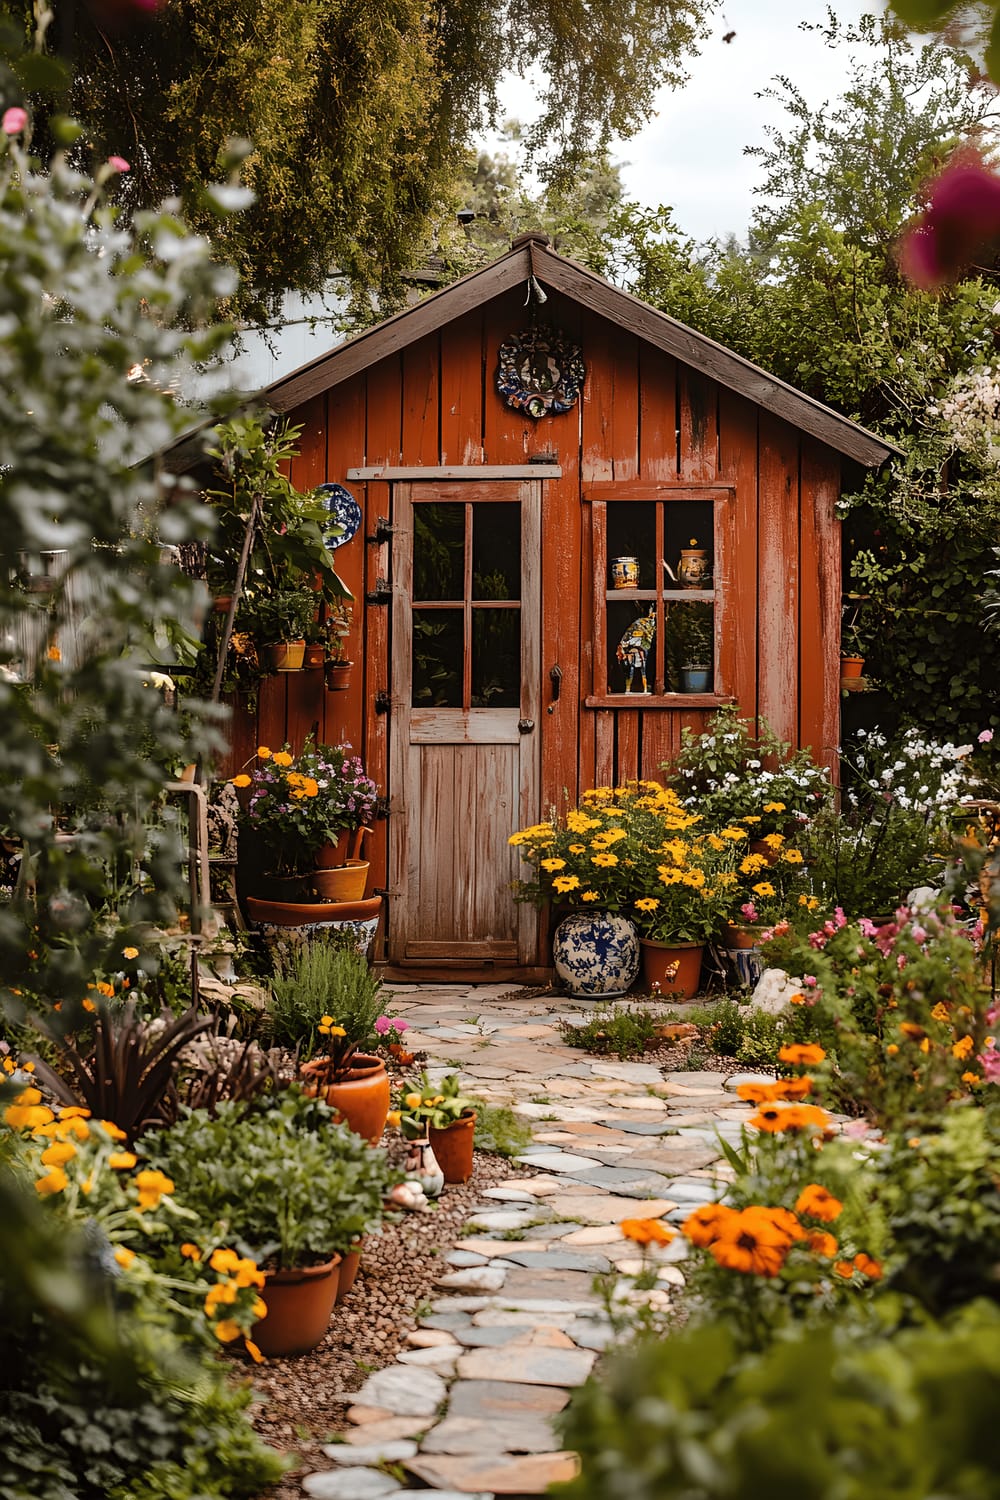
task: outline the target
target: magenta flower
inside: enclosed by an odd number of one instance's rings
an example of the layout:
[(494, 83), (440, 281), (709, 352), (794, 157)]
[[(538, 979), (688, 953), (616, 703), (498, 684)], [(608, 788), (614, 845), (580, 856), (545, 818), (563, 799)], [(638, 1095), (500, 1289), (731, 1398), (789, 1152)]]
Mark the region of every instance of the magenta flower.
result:
[(957, 279), (962, 271), (1000, 239), (1000, 176), (989, 170), (975, 148), (963, 147), (955, 152), (942, 172), (932, 181), (925, 211), (899, 241), (898, 258), (903, 274), (921, 289), (930, 290)]
[(20, 133), (28, 123), (28, 113), (21, 107), (10, 107), (4, 113), (0, 122), (0, 129), (9, 136), (14, 136)]
[(120, 156), (113, 155), (108, 158), (107, 164), (115, 171), (119, 173), (126, 173), (130, 171), (130, 163)]

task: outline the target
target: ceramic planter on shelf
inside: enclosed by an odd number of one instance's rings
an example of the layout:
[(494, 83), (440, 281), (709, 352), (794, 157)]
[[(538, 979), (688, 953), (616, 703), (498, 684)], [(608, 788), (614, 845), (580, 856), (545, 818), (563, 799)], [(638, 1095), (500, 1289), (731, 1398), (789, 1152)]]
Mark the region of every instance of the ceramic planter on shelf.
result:
[(307, 642), (305, 647), (303, 667), (307, 670), (323, 669), (325, 662), (325, 647), (323, 642), (311, 643)]
[(853, 655), (842, 655), (840, 661), (841, 678), (856, 679), (861, 677), (864, 667), (865, 657)]
[(319, 1091), (330, 1108), (337, 1112), (338, 1121), (346, 1122), (352, 1130), (374, 1145), (378, 1144), (384, 1130), (390, 1102), (390, 1085), (385, 1066), (381, 1059), (368, 1054), (356, 1053), (347, 1076), (342, 1081), (325, 1085), (310, 1081), (321, 1076), (326, 1059), (318, 1059), (301, 1067), (301, 1074), (307, 1081), (306, 1092)]
[(250, 1337), (266, 1357), (278, 1357), (303, 1354), (315, 1348), (325, 1336), (338, 1293), (341, 1256), (335, 1255), (327, 1262), (314, 1266), (267, 1272), (261, 1296), (267, 1307), (267, 1315), (252, 1327)]
[(639, 969), (639, 942), (635, 926), (629, 919), (615, 913), (581, 910), (572, 912), (561, 921), (553, 936), (553, 961), (557, 976), (568, 993), (579, 998), (605, 998), (624, 994), (635, 980)]
[(263, 644), (260, 648), (262, 661), (267, 670), (278, 672), (302, 671), (306, 645), (304, 638), (283, 642)]
[(681, 675), (682, 691), (686, 693), (706, 693), (710, 690), (712, 671), (711, 667), (691, 666), (681, 668)]
[(354, 662), (328, 663), (326, 667), (326, 675), (325, 679), (327, 689), (333, 691), (340, 691), (349, 689)]
[(687, 1000), (698, 994), (704, 944), (691, 942), (662, 942), (640, 938), (644, 981), (651, 988), (658, 984), (661, 996)]
[(443, 1173), (445, 1184), (463, 1184), (472, 1177), (474, 1135), (476, 1120), (476, 1111), (468, 1111), (447, 1127), (439, 1128), (430, 1125), (428, 1133), (430, 1144)]

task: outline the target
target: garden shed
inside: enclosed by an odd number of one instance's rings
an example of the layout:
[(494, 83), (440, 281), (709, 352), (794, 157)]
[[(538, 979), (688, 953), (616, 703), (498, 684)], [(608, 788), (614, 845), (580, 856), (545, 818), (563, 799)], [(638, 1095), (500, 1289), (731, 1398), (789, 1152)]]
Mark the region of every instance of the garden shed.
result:
[(322, 671), (265, 678), (256, 717), (236, 715), (230, 768), (242, 767), (259, 743), (298, 747), (314, 722), (326, 741), (350, 740), (387, 796), (369, 851), (388, 914), (379, 957), (419, 978), (463, 972), (526, 978), (546, 963), (545, 935), (533, 910), (515, 905), (509, 891), (518, 866), (508, 835), (590, 786), (655, 775), (678, 749), (682, 729), (703, 730), (716, 706), (731, 702), (832, 766), (839, 737), (840, 530), (835, 511), (847, 465), (877, 467), (893, 449), (876, 436), (550, 249), (544, 236), (526, 235), (503, 257), (272, 384), (266, 400), (303, 430), (291, 477), (301, 489), (329, 481), (345, 487), (361, 508), (356, 533), (337, 549), (338, 570), (356, 598), (350, 650), (358, 666), (348, 692), (325, 691)]

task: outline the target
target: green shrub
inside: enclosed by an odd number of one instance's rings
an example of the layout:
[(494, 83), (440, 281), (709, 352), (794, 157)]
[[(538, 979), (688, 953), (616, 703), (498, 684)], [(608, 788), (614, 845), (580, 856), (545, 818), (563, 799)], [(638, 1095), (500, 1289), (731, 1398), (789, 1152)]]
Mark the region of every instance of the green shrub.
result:
[(473, 1100), (476, 1111), (475, 1147), (479, 1150), (509, 1157), (517, 1156), (532, 1140), (531, 1128), (509, 1108), (490, 1105), (478, 1100)]
[(213, 1119), (203, 1110), (187, 1111), (175, 1126), (143, 1137), (141, 1152), (175, 1183), (177, 1200), (198, 1217), (198, 1230), (191, 1229), (189, 1238), (233, 1242), (256, 1261), (280, 1268), (323, 1261), (336, 1252), (345, 1253), (357, 1238), (375, 1229), (381, 1220), (383, 1198), (395, 1180), (384, 1153), (372, 1149), (346, 1125), (333, 1125), (333, 1113), (324, 1103), (290, 1087), (277, 1098), (249, 1111), (243, 1103), (221, 1102)]
[(646, 1009), (636, 1010), (619, 1009), (610, 1004), (606, 1009), (600, 1010), (581, 1028), (565, 1023), (561, 1026), (563, 1039), (571, 1045), (599, 1055), (613, 1054), (623, 1060), (640, 1056), (647, 1050), (647, 1043), (653, 1041), (662, 1018)]
[(663, 1341), (649, 1341), (602, 1361), (601, 1380), (592, 1380), (576, 1394), (564, 1422), (565, 1445), (581, 1453), (582, 1473), (559, 1492), (572, 1500), (760, 1500), (764, 1496), (814, 1500), (978, 1500), (995, 1493), (995, 1414), (1000, 1397), (1000, 1312), (990, 1304), (975, 1303), (955, 1323), (898, 1330), (886, 1339), (869, 1318), (821, 1328), (799, 1324), (758, 1354), (742, 1356), (731, 1331), (721, 1324), (692, 1328)]
[(320, 1032), (323, 1016), (332, 1016), (336, 1025), (344, 1029), (344, 1036), (336, 1039), (343, 1051), (349, 1046), (363, 1051), (374, 1047), (379, 1040), (374, 1026), (383, 1008), (381, 980), (368, 965), (366, 958), (351, 948), (323, 940), (302, 945), (276, 956), (270, 1019), (273, 1041), (299, 1051), (300, 1060), (307, 1061), (319, 1051), (331, 1051), (330, 1031)]

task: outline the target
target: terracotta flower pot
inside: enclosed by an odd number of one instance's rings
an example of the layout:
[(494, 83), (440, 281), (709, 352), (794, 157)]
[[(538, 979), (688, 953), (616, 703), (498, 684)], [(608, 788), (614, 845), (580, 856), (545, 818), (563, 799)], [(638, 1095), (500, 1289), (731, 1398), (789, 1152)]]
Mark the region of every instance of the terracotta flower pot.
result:
[(333, 691), (345, 690), (349, 688), (353, 669), (353, 662), (327, 663), (325, 679), (327, 689)]
[[(336, 1111), (338, 1122), (346, 1122), (353, 1131), (368, 1140), (370, 1145), (377, 1145), (384, 1130), (390, 1102), (390, 1085), (384, 1062), (373, 1055), (357, 1053), (347, 1078), (342, 1081), (327, 1085), (322, 1093), (326, 1103)], [(305, 1078), (321, 1073), (324, 1059), (319, 1059), (306, 1065), (300, 1070)]]
[(764, 924), (744, 924), (726, 923), (723, 928), (721, 945), (728, 950), (747, 950), (757, 946), (764, 931), (768, 930)]
[(340, 1268), (339, 1282), (336, 1300), (337, 1305), (343, 1302), (353, 1286), (360, 1268), (363, 1240), (359, 1240), (351, 1250), (343, 1256)]
[(341, 830), (336, 841), (329, 841), (322, 845), (315, 857), (315, 868), (326, 869), (344, 865), (351, 859), (359, 859), (362, 842), (372, 831), (369, 827), (361, 827), (353, 830)]
[(285, 642), (263, 644), (260, 649), (265, 664), (269, 670), (280, 672), (298, 671), (302, 669), (306, 644), (304, 638)]
[(370, 865), (368, 860), (351, 859), (341, 866), (314, 870), (311, 880), (312, 887), (316, 895), (324, 900), (339, 902), (359, 902), (364, 899)]
[(841, 678), (856, 679), (862, 675), (865, 658), (860, 656), (851, 656), (843, 655), (840, 660)]
[(460, 1184), (469, 1181), (473, 1170), (473, 1151), (476, 1111), (468, 1111), (446, 1128), (429, 1127), (429, 1138), (431, 1147), (448, 1184)]
[(341, 1257), (337, 1255), (322, 1265), (267, 1272), (261, 1296), (268, 1309), (266, 1317), (254, 1324), (249, 1335), (265, 1356), (276, 1357), (304, 1354), (316, 1347), (325, 1335), (338, 1292)]
[(698, 991), (704, 945), (690, 942), (669, 944), (640, 938), (643, 972), (646, 984), (651, 988), (654, 983), (659, 985), (661, 994), (665, 997), (681, 999), (692, 999)]
[(321, 642), (316, 643), (306, 643), (303, 664), (304, 669), (316, 669), (323, 668), (325, 663), (325, 645)]

